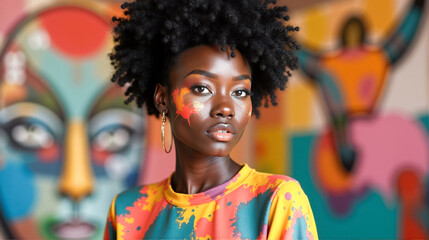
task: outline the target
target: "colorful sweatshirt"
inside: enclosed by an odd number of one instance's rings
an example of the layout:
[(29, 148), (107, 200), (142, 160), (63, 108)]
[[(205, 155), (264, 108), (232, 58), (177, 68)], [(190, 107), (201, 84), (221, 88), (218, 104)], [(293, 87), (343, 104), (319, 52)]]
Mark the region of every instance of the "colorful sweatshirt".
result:
[(314, 217), (307, 197), (296, 180), (286, 176), (266, 174), (255, 171), (245, 164), (239, 172), (230, 180), (225, 183), (201, 193), (193, 194), (183, 194), (174, 192), (170, 184), (171, 176), (164, 181), (154, 184), (136, 187), (117, 195), (113, 201), (110, 209), (103, 239), (244, 239), (318, 239)]

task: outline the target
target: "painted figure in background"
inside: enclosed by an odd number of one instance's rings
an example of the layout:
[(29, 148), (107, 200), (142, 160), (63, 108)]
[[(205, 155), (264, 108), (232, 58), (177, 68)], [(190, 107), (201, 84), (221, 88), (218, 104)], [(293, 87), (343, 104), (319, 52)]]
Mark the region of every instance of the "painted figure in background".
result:
[[(316, 172), (319, 182), (327, 197), (333, 211), (339, 214), (345, 214), (351, 209), (354, 200), (363, 195), (368, 188), (375, 188), (389, 201), (393, 200), (394, 194), (399, 193), (398, 198), (404, 207), (400, 224), (402, 238), (426, 238), (429, 230), (418, 216), (421, 213), (428, 213), (428, 203), (424, 203), (424, 196), (428, 194), (426, 180), (428, 176), (428, 148), (424, 129), (416, 121), (397, 114), (378, 114), (375, 109), (386, 86), (388, 75), (392, 68), (404, 54), (417, 34), (417, 30), (422, 18), (425, 0), (414, 0), (406, 16), (397, 24), (398, 28), (387, 39), (384, 44), (376, 46), (365, 43), (366, 29), (361, 18), (351, 17), (344, 25), (341, 35), (342, 45), (338, 51), (326, 54), (316, 54), (304, 49), (300, 51), (299, 56), (302, 69), (320, 90), (331, 122), (329, 129), (319, 139), (315, 150)], [(421, 187), (409, 189), (406, 184)], [(407, 139), (408, 143), (402, 140)]]
[(110, 67), (107, 56), (112, 46), (109, 21), (87, 9), (75, 6), (57, 6), (37, 13), (24, 19), (8, 37), (0, 57), (0, 213), (6, 237), (24, 239), (100, 239), (109, 203), (115, 194), (136, 184), (144, 150), (143, 144), (145, 119), (142, 110), (129, 105), (124, 104), (122, 91), (118, 86), (109, 84)]

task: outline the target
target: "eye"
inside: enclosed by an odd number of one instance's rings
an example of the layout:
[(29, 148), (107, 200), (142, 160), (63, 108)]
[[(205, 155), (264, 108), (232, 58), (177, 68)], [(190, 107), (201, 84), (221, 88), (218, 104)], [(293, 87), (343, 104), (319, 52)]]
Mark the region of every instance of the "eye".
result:
[(55, 141), (54, 135), (46, 125), (39, 121), (35, 119), (31, 118), (20, 118), (13, 120), (7, 124), (8, 133), (10, 137), (12, 143), (17, 147), (24, 150), (31, 151), (36, 151), (42, 148), (49, 148)]
[(250, 91), (246, 90), (237, 90), (232, 93), (233, 96), (243, 98), (248, 96), (249, 94), (250, 96)]
[(128, 127), (122, 126), (113, 126), (102, 129), (96, 136), (93, 141), (97, 149), (105, 150), (111, 152), (119, 152), (125, 149), (130, 144), (134, 131)]
[(207, 94), (211, 93), (211, 92), (208, 87), (200, 85), (196, 86), (192, 86), (191, 88), (193, 92), (200, 94)]

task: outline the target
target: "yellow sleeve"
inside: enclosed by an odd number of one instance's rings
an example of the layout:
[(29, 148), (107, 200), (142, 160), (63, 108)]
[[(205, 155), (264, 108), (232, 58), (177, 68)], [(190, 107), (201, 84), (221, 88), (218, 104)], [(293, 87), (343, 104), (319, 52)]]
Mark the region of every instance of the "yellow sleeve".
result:
[(104, 240), (115, 240), (117, 235), (116, 232), (116, 218), (115, 207), (115, 203), (117, 196), (118, 195), (116, 195), (113, 200), (109, 210), (106, 224), (104, 234)]
[(280, 185), (273, 199), (270, 210), (268, 226), (268, 239), (277, 239), (300, 240), (305, 239), (314, 240), (318, 240), (316, 225), (311, 207), (307, 197), (298, 182), (294, 181), (287, 181)]

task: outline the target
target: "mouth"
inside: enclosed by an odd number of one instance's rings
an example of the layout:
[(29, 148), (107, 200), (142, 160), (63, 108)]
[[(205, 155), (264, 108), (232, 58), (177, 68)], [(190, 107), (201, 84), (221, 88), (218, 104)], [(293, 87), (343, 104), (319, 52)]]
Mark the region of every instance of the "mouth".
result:
[(234, 136), (235, 135), (235, 131), (234, 127), (230, 124), (222, 123), (218, 123), (209, 128), (206, 132), (207, 135), (212, 139), (216, 141), (223, 142), (227, 142), (231, 140)]
[(92, 237), (95, 231), (95, 227), (93, 224), (77, 219), (73, 219), (73, 220), (56, 224), (52, 227), (53, 232), (58, 238), (63, 239), (88, 239)]

